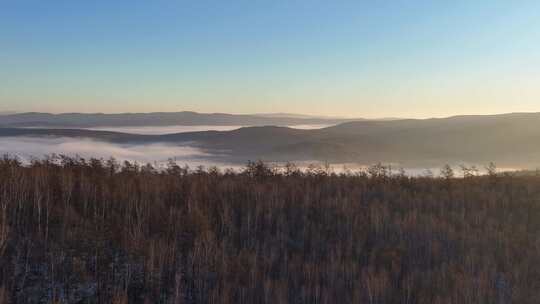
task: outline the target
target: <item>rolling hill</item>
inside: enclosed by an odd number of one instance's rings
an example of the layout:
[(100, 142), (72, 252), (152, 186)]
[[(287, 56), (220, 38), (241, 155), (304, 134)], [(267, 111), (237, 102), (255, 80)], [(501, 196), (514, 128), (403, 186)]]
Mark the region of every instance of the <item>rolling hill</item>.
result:
[(540, 162), (540, 113), (518, 113), (512, 114), (485, 116), (460, 116), (438, 119), (416, 119), (381, 121), (360, 121), (343, 123), (332, 127), (310, 130), (302, 130), (271, 126), (246, 127), (230, 131), (215, 131), (180, 133), (163, 135), (139, 135), (122, 133), (69, 129), (44, 129), (0, 128), (0, 136), (39, 136), (84, 137), (116, 143), (126, 143), (139, 144), (156, 142), (195, 145), (219, 157), (235, 162), (244, 162), (250, 159), (262, 159), (270, 161), (315, 161), (370, 163), (380, 162), (416, 166), (425, 166), (464, 162), (483, 163), (491, 161), (510, 166), (537, 166)]
[(28, 113), (18, 113), (0, 116), (0, 126), (11, 127), (24, 127), (79, 128), (104, 127), (143, 126), (167, 126), (178, 125), (193, 126), (197, 125), (224, 126), (245, 126), (278, 125), (282, 126), (315, 124), (326, 125), (330, 125), (353, 121), (353, 119), (330, 118), (303, 116), (271, 115), (242, 115), (218, 113), (212, 113), (210, 114), (185, 111), (181, 112), (130, 113), (111, 114), (95, 113), (94, 114), (80, 113), (69, 113), (57, 114), (30, 112)]

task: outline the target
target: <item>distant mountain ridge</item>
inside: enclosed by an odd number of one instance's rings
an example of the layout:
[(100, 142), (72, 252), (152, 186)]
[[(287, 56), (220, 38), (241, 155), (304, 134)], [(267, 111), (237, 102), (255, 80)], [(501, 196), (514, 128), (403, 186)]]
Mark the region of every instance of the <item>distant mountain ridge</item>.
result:
[(0, 116), (0, 126), (19, 127), (48, 127), (79, 128), (102, 127), (147, 126), (165, 126), (180, 125), (193, 126), (198, 125), (225, 126), (238, 125), (249, 126), (272, 125), (288, 126), (295, 125), (329, 125), (358, 120), (358, 119), (321, 118), (311, 117), (270, 116), (236, 114), (214, 113), (201, 113), (186, 111), (181, 112), (128, 113), (111, 114), (95, 113), (90, 114), (86, 113), (68, 113), (56, 114), (33, 112), (11, 114)]
[[(250, 115), (261, 117), (278, 118), (285, 118), (314, 119), (318, 119), (347, 120), (351, 120), (351, 118), (341, 117), (335, 116), (313, 115), (302, 114), (288, 113), (258, 113), (254, 114)], [(363, 119), (354, 119), (357, 120), (365, 120)]]
[(35, 136), (82, 137), (117, 143), (141, 144), (157, 142), (177, 145), (190, 144), (203, 149), (215, 157), (221, 157), (229, 161), (242, 163), (248, 160), (261, 159), (271, 161), (316, 161), (370, 163), (380, 162), (419, 166), (437, 166), (443, 163), (485, 163), (493, 161), (506, 166), (529, 166), (537, 167), (540, 163), (540, 113), (513, 113), (513, 114), (482, 116), (460, 116), (432, 119), (413, 119), (382, 121), (364, 121), (348, 122), (321, 129), (303, 130), (272, 126), (247, 127), (229, 131), (216, 131), (194, 132), (160, 135), (140, 135), (112, 132), (66, 129), (44, 129), (0, 128), (0, 136)]

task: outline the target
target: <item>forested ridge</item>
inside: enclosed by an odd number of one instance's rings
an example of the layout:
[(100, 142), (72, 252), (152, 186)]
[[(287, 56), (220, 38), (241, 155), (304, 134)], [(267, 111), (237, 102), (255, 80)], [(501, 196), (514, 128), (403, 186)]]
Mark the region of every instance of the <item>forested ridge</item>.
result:
[(171, 162), (165, 171), (132, 163), (63, 157), (47, 158), (24, 165), (14, 158), (4, 157), (0, 162), (0, 303), (378, 303), (538, 303), (540, 296), (540, 175), (491, 174), (480, 176), (466, 168), (464, 178), (457, 178), (447, 166), (440, 176), (410, 177), (378, 165), (361, 172), (332, 173), (324, 168), (314, 167), (302, 172), (292, 164), (279, 172), (262, 163), (251, 163), (242, 171), (180, 167)]

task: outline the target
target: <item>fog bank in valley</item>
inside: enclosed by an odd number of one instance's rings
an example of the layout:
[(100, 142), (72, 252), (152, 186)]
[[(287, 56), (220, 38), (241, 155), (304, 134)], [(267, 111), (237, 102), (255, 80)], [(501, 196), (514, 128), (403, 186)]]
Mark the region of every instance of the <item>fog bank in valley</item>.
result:
[[(90, 130), (119, 132), (135, 134), (154, 135), (158, 135), (178, 133), (189, 132), (214, 131), (226, 131), (235, 130), (246, 126), (239, 125), (235, 126), (213, 126), (203, 125), (191, 126), (177, 125), (175, 126), (147, 126), (149, 127), (141, 126), (115, 127), (97, 127), (87, 128)], [(319, 129), (331, 126), (333, 125), (328, 124), (322, 125), (318, 124), (315, 125), (305, 124), (301, 125), (286, 126), (295, 129)]]
[(116, 144), (86, 139), (55, 137), (40, 138), (34, 137), (4, 137), (0, 139), (0, 154), (5, 155), (18, 156), (22, 161), (26, 162), (34, 158), (42, 158), (46, 156), (54, 154), (72, 156), (79, 156), (85, 158), (99, 158), (108, 159), (112, 157), (120, 161), (131, 161), (141, 163), (149, 163), (157, 165), (163, 165), (170, 159), (176, 160), (178, 164), (187, 164), (191, 166), (220, 166), (227, 167), (231, 164), (209, 161), (208, 158), (210, 155), (195, 147), (186, 145), (181, 146), (157, 143), (140, 145), (132, 145)]
[[(52, 154), (83, 157), (87, 159), (92, 158), (108, 159), (113, 157), (119, 161), (128, 161), (143, 164), (149, 163), (157, 167), (164, 167), (171, 158), (179, 165), (187, 165), (192, 168), (199, 166), (210, 167), (215, 166), (222, 169), (231, 168), (237, 170), (241, 169), (248, 163), (235, 163), (228, 160), (227, 156), (214, 154), (202, 150), (194, 146), (186, 145), (182, 146), (162, 143), (144, 144), (116, 144), (81, 138), (51, 137), (42, 138), (34, 137), (0, 137), (0, 155), (16, 156), (25, 163), (37, 158), (43, 158)], [(318, 161), (296, 161), (296, 166), (301, 170), (327, 170), (335, 173), (367, 171), (370, 165), (350, 163), (334, 163), (328, 164)], [(410, 176), (439, 175), (440, 168), (404, 168), (404, 172)], [(398, 164), (386, 165), (392, 168), (392, 174), (398, 174), (401, 168)], [(269, 165), (277, 169), (284, 168), (285, 163), (269, 162)], [(460, 166), (453, 166), (457, 177), (461, 175)], [(507, 171), (514, 170), (514, 168), (499, 168), (499, 171)], [(485, 173), (485, 169), (479, 165), (479, 174)]]
[(126, 127), (98, 127), (86, 128), (90, 130), (105, 131), (109, 131), (127, 133), (135, 134), (152, 135), (158, 135), (178, 133), (189, 132), (214, 131), (228, 131), (238, 129), (244, 126), (152, 126), (148, 127), (142, 126), (130, 126)]

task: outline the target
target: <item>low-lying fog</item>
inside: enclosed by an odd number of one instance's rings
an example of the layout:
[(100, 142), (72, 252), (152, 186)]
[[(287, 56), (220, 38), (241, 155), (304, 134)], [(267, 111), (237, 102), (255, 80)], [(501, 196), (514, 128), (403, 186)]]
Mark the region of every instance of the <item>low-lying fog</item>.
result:
[(244, 126), (157, 126), (147, 127), (143, 126), (141, 127), (135, 126), (131, 127), (98, 127), (86, 128), (90, 130), (105, 131), (109, 131), (127, 133), (135, 134), (154, 135), (159, 135), (176, 133), (189, 132), (212, 131), (228, 131), (238, 129)]
[[(187, 165), (192, 168), (199, 166), (209, 167), (216, 166), (223, 169), (227, 168), (238, 169), (243, 168), (245, 164), (232, 163), (227, 160), (226, 156), (210, 154), (193, 146), (185, 145), (181, 146), (161, 143), (133, 145), (102, 142), (89, 139), (50, 137), (43, 138), (33, 137), (0, 137), (0, 155), (6, 155), (17, 156), (24, 162), (54, 154), (72, 156), (79, 156), (85, 158), (99, 158), (108, 159), (113, 157), (119, 161), (131, 161), (143, 164), (150, 163), (158, 167), (164, 166), (170, 159), (174, 159), (178, 165)], [(367, 169), (366, 164), (356, 164), (352, 163), (342, 164), (334, 163), (329, 165), (332, 172), (358, 171)], [(405, 173), (410, 176), (439, 175), (440, 168), (405, 168)], [(324, 163), (316, 161), (305, 162), (296, 162), (297, 167), (301, 169), (308, 169), (310, 165), (324, 167)], [(400, 165), (392, 165), (393, 172), (397, 173)], [(457, 176), (461, 171), (458, 165), (454, 167)], [(479, 164), (479, 173), (485, 172), (484, 167)], [(500, 171), (509, 171), (513, 168), (499, 168)], [(284, 164), (270, 164), (279, 167)]]
[[(137, 134), (152, 135), (159, 135), (177, 133), (188, 132), (211, 131), (228, 131), (238, 129), (244, 127), (239, 125), (235, 126), (212, 126), (206, 125), (192, 126), (188, 126), (181, 125), (177, 126), (151, 126), (147, 127), (143, 126), (141, 127), (137, 126), (129, 127), (98, 127), (86, 128), (91, 130), (108, 131), (120, 132), (127, 133)], [(292, 126), (286, 126), (288, 127), (298, 129), (318, 129), (328, 127), (332, 125), (294, 125)]]
[(41, 158), (48, 155), (55, 154), (60, 154), (70, 156), (79, 156), (85, 158), (100, 158), (107, 159), (113, 157), (120, 161), (135, 161), (139, 163), (150, 163), (158, 165), (166, 163), (170, 159), (176, 159), (177, 163), (186, 164), (193, 166), (234, 166), (231, 164), (216, 162), (209, 162), (205, 158), (210, 156), (199, 149), (191, 146), (181, 146), (165, 144), (126, 145), (103, 142), (87, 139), (64, 138), (58, 137), (41, 138), (33, 137), (5, 137), (0, 139), (0, 154), (5, 155), (17, 156), (24, 161), (28, 161), (34, 158)]

